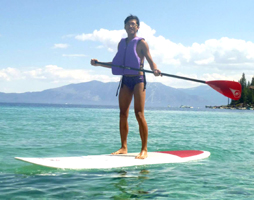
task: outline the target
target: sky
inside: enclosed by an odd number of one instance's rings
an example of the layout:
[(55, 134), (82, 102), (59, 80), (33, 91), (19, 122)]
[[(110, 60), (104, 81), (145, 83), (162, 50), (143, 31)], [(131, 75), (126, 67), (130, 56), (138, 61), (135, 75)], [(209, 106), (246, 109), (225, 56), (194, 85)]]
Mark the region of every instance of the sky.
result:
[[(124, 19), (131, 14), (138, 16), (141, 22), (138, 36), (144, 38), (148, 44), (152, 58), (162, 72), (206, 81), (217, 80), (226, 80), (239, 81), (244, 72), (248, 82), (254, 76), (254, 30), (253, 21), (254, 0), (215, 0), (211, 1), (193, 0), (93, 0), (0, 0), (0, 92), (9, 93), (18, 93), (40, 91), (55, 88), (74, 83), (88, 82), (94, 80), (105, 82), (119, 81), (121, 77), (112, 75), (111, 70), (107, 68), (90, 66), (90, 59), (95, 58), (102, 62), (111, 62), (116, 52), (120, 39), (127, 36), (124, 27)], [(199, 83), (168, 77), (155, 77), (151, 74), (147, 74), (147, 82), (159, 82), (175, 88), (184, 88), (197, 87)], [(150, 70), (149, 64), (145, 61), (145, 69)]]

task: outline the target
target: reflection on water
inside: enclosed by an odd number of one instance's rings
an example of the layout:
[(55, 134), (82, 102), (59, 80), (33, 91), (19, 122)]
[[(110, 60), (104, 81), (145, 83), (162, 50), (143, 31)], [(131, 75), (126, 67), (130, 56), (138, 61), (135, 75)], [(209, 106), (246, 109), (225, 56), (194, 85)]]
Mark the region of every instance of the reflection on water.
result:
[(116, 178), (117, 182), (112, 183), (116, 189), (121, 193), (117, 194), (115, 194), (110, 198), (116, 199), (135, 198), (140, 198), (140, 197), (145, 195), (149, 195), (150, 192), (144, 188), (144, 181), (149, 179), (149, 177), (147, 175), (149, 174), (149, 170), (143, 169), (142, 170), (141, 169), (137, 175), (137, 172), (129, 172), (129, 174), (126, 170), (122, 170), (117, 172), (120, 176)]

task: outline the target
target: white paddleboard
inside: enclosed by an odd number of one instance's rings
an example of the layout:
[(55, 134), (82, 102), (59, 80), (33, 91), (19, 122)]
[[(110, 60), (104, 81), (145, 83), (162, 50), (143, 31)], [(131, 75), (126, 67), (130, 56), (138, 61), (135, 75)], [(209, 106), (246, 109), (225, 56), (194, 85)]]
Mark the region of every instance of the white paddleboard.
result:
[(152, 152), (148, 152), (148, 157), (145, 159), (134, 159), (139, 153), (133, 153), (114, 155), (109, 154), (101, 155), (92, 155), (76, 157), (66, 157), (44, 158), (36, 158), (14, 157), (17, 159), (26, 162), (42, 166), (54, 168), (71, 169), (104, 169), (124, 167), (146, 165), (158, 164), (171, 163), (179, 163), (197, 160), (206, 158), (210, 156), (210, 152), (206, 151), (194, 150), (181, 150), (179, 151), (168, 151)]

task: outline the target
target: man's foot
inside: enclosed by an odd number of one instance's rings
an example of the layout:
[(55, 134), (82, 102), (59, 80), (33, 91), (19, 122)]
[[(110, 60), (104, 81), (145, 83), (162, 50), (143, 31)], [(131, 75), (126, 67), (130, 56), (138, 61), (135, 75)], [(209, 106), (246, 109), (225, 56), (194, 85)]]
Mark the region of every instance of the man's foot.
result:
[(115, 152), (111, 153), (113, 155), (123, 154), (127, 154), (128, 150), (127, 152), (127, 149), (123, 148), (121, 148)]
[(143, 159), (147, 158), (148, 154), (147, 156), (147, 151), (143, 150), (142, 150), (139, 155), (138, 155), (134, 158), (139, 159)]

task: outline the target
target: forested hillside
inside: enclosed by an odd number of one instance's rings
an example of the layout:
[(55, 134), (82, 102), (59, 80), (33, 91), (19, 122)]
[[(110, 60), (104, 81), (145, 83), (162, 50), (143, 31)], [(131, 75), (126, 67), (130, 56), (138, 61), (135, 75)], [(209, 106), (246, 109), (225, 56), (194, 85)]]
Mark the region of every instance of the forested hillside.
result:
[(246, 77), (245, 79), (245, 75), (243, 72), (241, 79), (240, 78), (239, 82), (242, 86), (242, 94), (240, 99), (236, 101), (234, 100), (232, 100), (230, 105), (236, 107), (254, 107), (254, 78), (253, 76), (252, 80), (247, 82)]

